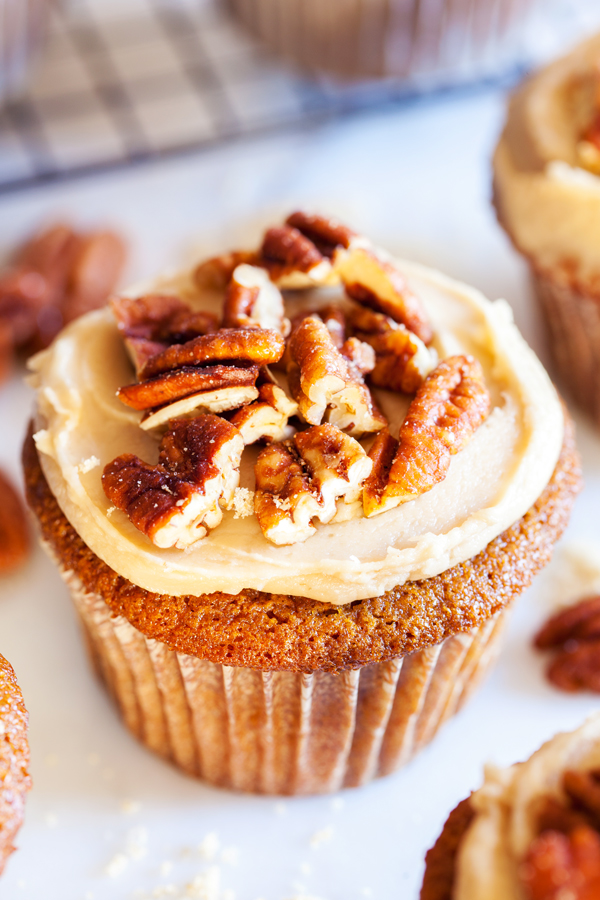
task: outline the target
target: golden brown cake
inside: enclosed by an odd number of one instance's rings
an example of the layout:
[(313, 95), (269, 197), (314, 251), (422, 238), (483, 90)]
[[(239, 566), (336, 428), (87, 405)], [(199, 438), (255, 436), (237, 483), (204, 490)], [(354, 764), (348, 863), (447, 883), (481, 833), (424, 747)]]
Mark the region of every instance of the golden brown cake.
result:
[(15, 848), (13, 844), (17, 833), (23, 822), (26, 795), (32, 785), (28, 770), (29, 766), (29, 748), (27, 739), (28, 717), (21, 692), (11, 665), (0, 655), (0, 727), (1, 731), (0, 748), (0, 874), (3, 870), (7, 859)]
[(268, 231), (258, 251), (233, 253), (115, 300), (112, 308), (80, 319), (34, 362), (38, 406), (23, 456), (29, 502), (40, 524), (43, 540), (69, 585), (95, 663), (132, 731), (151, 748), (193, 774), (236, 789), (273, 793), (316, 793), (364, 783), (405, 763), (461, 705), (495, 657), (506, 610), (550, 557), (553, 544), (565, 527), (581, 479), (570, 423), (547, 376), (512, 324), (507, 306), (425, 269), (394, 261), (337, 222), (295, 213), (285, 225)]
[(420, 900), (562, 900), (594, 900), (600, 893), (600, 715), (594, 714), (575, 732), (558, 734), (525, 761), (504, 770), (489, 766), (482, 787), (460, 803), (450, 814), (436, 843), (426, 856), (426, 866)]
[(600, 274), (599, 230), (600, 196), (600, 36), (595, 36), (535, 75), (517, 90), (511, 101), (506, 124), (494, 157), (494, 200), (499, 220), (517, 249), (524, 255), (529, 265), (535, 290), (546, 322), (551, 350), (562, 380), (574, 398), (596, 421), (600, 422)]

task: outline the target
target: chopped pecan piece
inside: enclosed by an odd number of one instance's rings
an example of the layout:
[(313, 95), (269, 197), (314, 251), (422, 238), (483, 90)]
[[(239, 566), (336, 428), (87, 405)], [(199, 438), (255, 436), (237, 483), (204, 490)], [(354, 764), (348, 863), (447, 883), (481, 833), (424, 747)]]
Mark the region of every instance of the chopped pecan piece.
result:
[(225, 289), (232, 277), (235, 269), (241, 264), (260, 265), (259, 253), (252, 251), (231, 251), (233, 252), (210, 258), (200, 263), (195, 270), (194, 277), (196, 283), (199, 287), (220, 290)]
[(318, 250), (316, 246), (297, 229), (287, 225), (269, 229), (265, 234), (261, 248), (261, 264), (266, 267), (273, 282), (283, 289), (302, 289), (336, 282), (330, 261)]
[(594, 829), (584, 826), (576, 829), (568, 836), (555, 831), (547, 831), (538, 836), (532, 843), (525, 859), (519, 869), (520, 882), (530, 900), (593, 900), (600, 896), (600, 836)]
[(257, 329), (233, 329), (220, 330), (210, 334), (200, 336), (183, 344), (174, 344), (147, 361), (139, 375), (144, 379), (187, 366), (200, 367), (225, 362), (262, 366), (277, 362), (283, 355), (285, 344), (279, 332)]
[(560, 689), (571, 692), (582, 690), (589, 690), (600, 693), (600, 597), (592, 597), (584, 600), (552, 616), (535, 638), (535, 645), (539, 650), (552, 649), (558, 651), (549, 664), (546, 673), (549, 681)]
[(18, 494), (6, 476), (0, 470), (0, 574), (7, 573), (15, 569), (24, 562), (30, 551), (30, 541), (29, 530), (26, 513), (22, 502)]
[(159, 407), (192, 394), (226, 388), (248, 386), (254, 385), (259, 373), (258, 367), (239, 368), (232, 366), (216, 365), (203, 367), (185, 367), (164, 373), (147, 380), (124, 386), (117, 391), (117, 395), (122, 402), (134, 409), (142, 411)]
[(333, 342), (336, 348), (340, 350), (346, 341), (346, 320), (345, 313), (339, 305), (335, 304), (331, 304), (319, 309), (316, 313), (326, 326), (330, 333)]
[(432, 330), (422, 303), (411, 291), (401, 273), (389, 263), (378, 258), (372, 250), (360, 247), (341, 255), (336, 264), (336, 269), (349, 296), (356, 301), (381, 313), (404, 325), (413, 332), (427, 345), (432, 337)]
[(386, 431), (377, 438), (370, 453), (374, 463), (373, 471), (365, 486), (363, 501), (365, 516), (373, 516), (410, 500), (431, 489), (446, 477), (452, 455), (462, 450), (489, 414), (490, 398), (484, 384), (481, 366), (472, 357), (454, 356), (443, 361), (424, 381), (411, 404), (400, 431), (398, 444)]
[(371, 463), (360, 444), (331, 425), (325, 424), (297, 433), (292, 440), (270, 445), (259, 454), (255, 468), (256, 483), (255, 512), (265, 538), (278, 545), (287, 545), (304, 541), (316, 530), (315, 519), (323, 523), (330, 522), (335, 517), (339, 500), (349, 505), (360, 495), (362, 485), (370, 470)]
[(279, 290), (272, 282), (264, 269), (256, 266), (240, 265), (235, 269), (225, 295), (223, 315), (223, 328), (259, 328), (276, 331), (284, 336), (289, 333), (289, 320), (285, 317), (283, 299)]
[(348, 249), (359, 240), (359, 236), (352, 230), (335, 219), (317, 215), (312, 215), (301, 211), (296, 211), (286, 219), (286, 225), (292, 226), (299, 231), (313, 243), (324, 256), (332, 258), (338, 248)]
[(237, 411), (230, 420), (238, 429), (242, 435), (246, 446), (260, 440), (264, 440), (268, 442), (282, 441), (291, 436), (294, 430), (288, 423), (291, 416), (297, 414), (298, 406), (296, 402), (290, 399), (280, 387), (271, 383), (265, 383), (260, 386), (258, 400), (251, 404)]
[(357, 368), (338, 351), (325, 324), (318, 317), (308, 316), (293, 333), (288, 344), (289, 363), (288, 372), (290, 391), (299, 405), (300, 413), (309, 424), (320, 424), (325, 417), (332, 424), (354, 436), (381, 430), (387, 422), (377, 407)]
[(208, 412), (216, 414), (236, 410), (254, 401), (258, 395), (258, 389), (252, 385), (233, 385), (227, 387), (217, 388), (189, 395), (159, 408), (147, 411), (140, 422), (140, 427), (146, 431), (158, 429), (162, 430), (170, 419), (187, 418), (199, 412)]
[(376, 366), (376, 357), (374, 349), (367, 343), (362, 341), (355, 337), (352, 337), (343, 343), (340, 349), (342, 356), (349, 360), (362, 376), (369, 373), (373, 372)]
[(373, 348), (375, 355), (375, 362), (370, 378), (371, 383), (376, 386), (405, 393), (414, 393), (433, 369), (437, 361), (436, 357), (414, 333), (402, 326), (398, 326), (394, 329), (382, 334), (370, 335), (360, 335), (361, 340), (365, 341)]
[(104, 468), (102, 482), (107, 498), (119, 509), (125, 512), (132, 523), (159, 548), (175, 547), (182, 549), (194, 543), (219, 524), (222, 518), (222, 508), (230, 504), (239, 482), (239, 467), (244, 445), (241, 435), (231, 423), (215, 415), (201, 415), (194, 418), (171, 422), (168, 430), (161, 441), (158, 466), (151, 466), (132, 454), (120, 456)]

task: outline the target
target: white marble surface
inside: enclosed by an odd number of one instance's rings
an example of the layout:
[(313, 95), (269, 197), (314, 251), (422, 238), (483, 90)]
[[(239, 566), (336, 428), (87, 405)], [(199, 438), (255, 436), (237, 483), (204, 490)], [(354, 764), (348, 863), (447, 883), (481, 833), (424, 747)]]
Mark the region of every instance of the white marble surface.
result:
[[(0, 650), (14, 664), (30, 711), (33, 787), (18, 845), (0, 885), (0, 897), (32, 900), (118, 900), (135, 896), (190, 896), (243, 900), (288, 900), (299, 896), (332, 900), (417, 898), (425, 850), (434, 840), (450, 808), (480, 781), (485, 760), (506, 764), (524, 757), (558, 729), (576, 726), (590, 710), (600, 708), (598, 697), (561, 695), (543, 683), (543, 662), (530, 648), (530, 639), (557, 594), (556, 563), (519, 602), (497, 670), (475, 699), (409, 768), (369, 787), (330, 798), (284, 800), (247, 797), (210, 789), (185, 777), (153, 757), (127, 734), (88, 667), (64, 586), (46, 558), (38, 551), (24, 571), (0, 582)], [(490, 204), (489, 157), (502, 119), (503, 97), (492, 91), (473, 91), (457, 97), (436, 98), (383, 114), (374, 114), (246, 144), (236, 144), (196, 156), (3, 198), (0, 204), (0, 239), (7, 248), (43, 219), (63, 214), (81, 222), (112, 221), (128, 231), (135, 249), (130, 275), (133, 279), (177, 262), (196, 239), (211, 240), (237, 220), (248, 221), (300, 205), (335, 212), (391, 249), (471, 282), (492, 297), (507, 297), (527, 338), (546, 360), (538, 316), (530, 298), (526, 272), (497, 225)], [(597, 513), (600, 497), (600, 441), (590, 426), (578, 418), (587, 489), (579, 499), (567, 539), (600, 538)], [(17, 477), (19, 447), (31, 398), (17, 378), (0, 392), (0, 462)], [(223, 848), (237, 848), (238, 865), (217, 855), (222, 892), (185, 893), (185, 885), (210, 865), (197, 848), (209, 832), (216, 832)], [(110, 878), (105, 867), (126, 847), (130, 830), (145, 828), (147, 854), (128, 860), (122, 873)], [(311, 847), (311, 835), (330, 827), (320, 845)], [(166, 883), (180, 888), (175, 895), (158, 891)]]

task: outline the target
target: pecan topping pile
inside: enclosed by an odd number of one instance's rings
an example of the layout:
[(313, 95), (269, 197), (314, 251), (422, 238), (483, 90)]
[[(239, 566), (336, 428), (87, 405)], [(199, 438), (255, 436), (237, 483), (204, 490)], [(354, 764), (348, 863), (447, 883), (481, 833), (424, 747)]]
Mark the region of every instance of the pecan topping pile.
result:
[(63, 326), (84, 313), (103, 305), (114, 288), (123, 268), (126, 252), (123, 240), (116, 234), (110, 231), (79, 233), (66, 224), (56, 224), (36, 234), (17, 250), (11, 263), (0, 275), (0, 380), (7, 374), (15, 351), (20, 350), (30, 353), (47, 346)]
[(569, 770), (563, 774), (562, 785), (564, 800), (549, 796), (541, 801), (537, 822), (539, 833), (532, 843), (519, 871), (520, 880), (527, 898), (534, 900), (594, 900), (600, 896), (600, 771), (584, 772)]
[[(187, 547), (220, 523), (224, 509), (234, 508), (242, 448), (258, 442), (265, 444), (255, 464), (254, 512), (265, 537), (278, 546), (304, 541), (322, 524), (362, 515), (373, 516), (429, 491), (446, 476), (452, 455), (461, 451), (488, 414), (489, 400), (479, 363), (469, 357), (451, 357), (438, 364), (435, 351), (429, 347), (433, 334), (424, 307), (400, 274), (367, 240), (333, 219), (296, 212), (281, 226), (268, 229), (257, 251), (236, 251), (204, 261), (195, 271), (196, 284), (222, 294), (221, 317), (194, 309), (178, 297), (164, 294), (112, 300), (113, 312), (136, 373), (136, 381), (118, 388), (118, 398), (141, 415), (140, 428), (162, 435), (158, 465), (152, 465), (126, 453), (104, 469), (103, 484), (107, 496), (157, 547)], [(288, 321), (283, 290), (297, 291), (337, 286), (340, 302), (317, 305)], [(414, 396), (397, 440), (390, 434), (389, 425), (373, 394), (373, 387)], [(376, 437), (369, 454), (358, 440)], [(285, 373), (286, 383), (277, 382), (272, 366)]]
[(546, 673), (549, 681), (560, 689), (571, 692), (582, 690), (589, 690), (600, 693), (600, 596), (583, 600), (551, 617), (535, 638), (535, 645), (538, 649), (556, 651)]

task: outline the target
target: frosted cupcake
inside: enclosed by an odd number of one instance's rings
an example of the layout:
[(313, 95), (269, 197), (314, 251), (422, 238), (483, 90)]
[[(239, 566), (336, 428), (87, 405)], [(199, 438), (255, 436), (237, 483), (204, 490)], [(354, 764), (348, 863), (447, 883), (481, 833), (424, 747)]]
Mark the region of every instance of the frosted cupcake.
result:
[(236, 789), (273, 793), (327, 792), (389, 773), (412, 757), (462, 704), (494, 658), (508, 607), (547, 560), (567, 521), (580, 476), (570, 425), (545, 371), (514, 328), (508, 307), (430, 270), (391, 258), (336, 221), (298, 213), (267, 233), (257, 251), (230, 253), (116, 299), (111, 308), (84, 316), (34, 361), (38, 405), (24, 455), (29, 501), (40, 523), (43, 539), (70, 587), (96, 665), (131, 729), (148, 746), (196, 776)]

